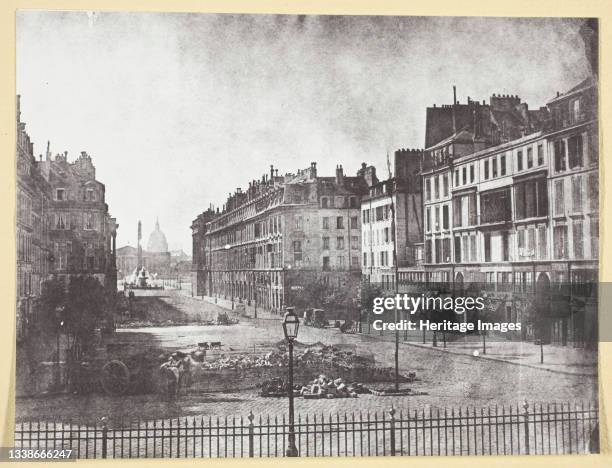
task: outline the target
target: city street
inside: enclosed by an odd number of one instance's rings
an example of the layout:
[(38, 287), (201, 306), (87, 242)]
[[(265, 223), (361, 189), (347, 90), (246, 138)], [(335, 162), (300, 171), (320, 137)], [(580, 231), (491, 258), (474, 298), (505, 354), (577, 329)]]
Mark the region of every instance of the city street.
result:
[[(296, 399), (296, 411), (302, 415), (361, 412), (381, 412), (393, 407), (400, 409), (479, 407), (521, 403), (525, 400), (548, 403), (596, 400), (596, 377), (571, 375), (484, 359), (470, 355), (445, 353), (428, 348), (402, 344), (400, 348), (400, 373), (416, 372), (418, 382), (403, 385), (428, 394), (421, 396), (389, 397), (362, 395), (355, 399), (329, 400), (312, 400)], [(286, 401), (282, 399), (258, 397), (256, 389), (232, 393), (203, 393), (195, 386), (174, 401), (168, 401), (155, 394), (112, 397), (99, 394), (91, 395), (66, 395), (18, 399), (16, 405), (17, 420), (39, 419), (92, 421), (104, 416), (115, 422), (138, 418), (148, 420), (187, 416), (222, 417), (245, 417), (252, 411), (256, 417), (282, 417), (286, 412)], [(236, 325), (221, 326), (189, 325), (140, 328), (128, 331), (151, 334), (151, 340), (158, 340), (163, 346), (191, 348), (201, 341), (221, 341), (228, 352), (267, 350), (284, 337), (279, 319), (259, 319), (255, 327), (252, 320), (246, 319)], [(320, 329), (302, 326), (299, 331), (298, 341), (309, 344), (314, 343), (353, 345), (355, 353), (373, 355), (379, 367), (393, 367), (394, 343), (371, 335), (349, 335), (340, 333), (337, 329)], [(194, 321), (206, 320), (225, 310), (217, 306), (189, 296), (184, 291), (166, 290), (141, 294), (155, 302), (157, 311), (164, 307), (168, 309), (168, 316), (179, 314)]]

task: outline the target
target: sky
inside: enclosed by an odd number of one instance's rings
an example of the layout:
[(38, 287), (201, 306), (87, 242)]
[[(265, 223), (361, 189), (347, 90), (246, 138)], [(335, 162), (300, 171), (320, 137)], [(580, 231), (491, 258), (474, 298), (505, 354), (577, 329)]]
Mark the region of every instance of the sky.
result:
[(423, 148), (427, 106), (452, 104), (452, 86), (456, 84), (458, 101), (489, 99), (493, 93), (517, 94), (535, 110), (560, 92), (567, 91), (589, 74), (579, 30), (581, 22), (575, 19), (254, 15), (21, 11), (17, 13), (17, 94), (21, 94), (21, 118), (34, 143), (35, 156), (44, 153), (49, 139), (53, 155), (67, 150), (71, 161), (83, 150), (92, 156), (99, 180), (105, 184), (109, 212), (119, 221), (118, 246), (137, 244), (137, 221), (142, 219), (144, 246), (157, 217), (171, 247), (191, 253), (191, 221), (211, 204), (222, 206), (228, 194), (269, 172), (271, 163), (282, 174), (296, 172), (316, 160), (319, 175), (333, 176), (337, 164), (342, 164), (346, 174), (354, 175), (363, 161), (376, 166), (379, 176), (387, 177), (386, 154), (400, 148)]

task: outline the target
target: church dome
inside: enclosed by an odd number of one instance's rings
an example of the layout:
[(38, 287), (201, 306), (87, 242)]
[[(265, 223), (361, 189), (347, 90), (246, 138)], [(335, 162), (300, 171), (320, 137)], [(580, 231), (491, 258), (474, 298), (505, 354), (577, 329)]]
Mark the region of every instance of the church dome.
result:
[(155, 230), (150, 234), (147, 245), (147, 251), (156, 253), (159, 252), (168, 252), (168, 245), (165, 234), (161, 231), (159, 226), (159, 222), (157, 219), (155, 227)]

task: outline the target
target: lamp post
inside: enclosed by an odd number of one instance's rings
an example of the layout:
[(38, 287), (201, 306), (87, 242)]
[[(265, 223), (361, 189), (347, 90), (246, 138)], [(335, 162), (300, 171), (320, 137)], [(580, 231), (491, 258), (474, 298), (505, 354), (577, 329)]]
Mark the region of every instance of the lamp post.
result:
[(57, 324), (56, 345), (56, 367), (55, 382), (56, 390), (60, 390), (61, 382), (60, 343), (60, 337), (61, 329), (64, 325), (64, 321), (62, 320), (62, 316), (64, 308), (62, 307), (57, 307), (55, 310), (55, 315)]
[(293, 344), (298, 334), (299, 320), (294, 310), (294, 307), (287, 307), (282, 323), (284, 334), (288, 344), (289, 359), (288, 380), (289, 412), (289, 422), (288, 445), (286, 452), (286, 457), (298, 457), (298, 451), (295, 442), (294, 413), (293, 378)]

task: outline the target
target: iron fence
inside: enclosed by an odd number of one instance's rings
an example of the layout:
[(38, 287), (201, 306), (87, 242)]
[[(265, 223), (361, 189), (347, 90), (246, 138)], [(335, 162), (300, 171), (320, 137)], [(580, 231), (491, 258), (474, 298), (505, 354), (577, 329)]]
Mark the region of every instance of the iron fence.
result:
[[(594, 453), (598, 451), (598, 406), (591, 403), (526, 404), (520, 405), (473, 408), (455, 408), (388, 411), (380, 413), (297, 415), (295, 422), (296, 443), (300, 456), (493, 455)], [(24, 449), (72, 449), (78, 458), (127, 458), (170, 457), (185, 458), (208, 457), (279, 457), (285, 454), (289, 426), (284, 417), (256, 417), (251, 413), (248, 417), (230, 418), (194, 417), (148, 422), (136, 421), (129, 424), (112, 426), (103, 419), (97, 424), (89, 426), (74, 423), (20, 422), (16, 424), (14, 447)]]

